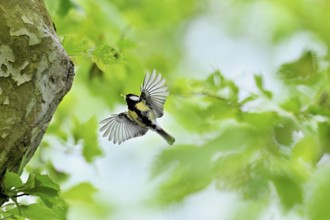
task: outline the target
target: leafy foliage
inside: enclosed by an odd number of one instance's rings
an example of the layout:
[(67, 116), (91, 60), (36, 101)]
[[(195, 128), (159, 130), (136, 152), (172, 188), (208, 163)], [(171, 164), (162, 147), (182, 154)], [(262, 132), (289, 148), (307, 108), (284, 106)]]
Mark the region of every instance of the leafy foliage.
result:
[[(194, 87), (194, 91), (200, 91), (199, 106), (208, 106), (201, 109), (195, 108), (194, 111), (201, 111), (195, 116), (203, 118), (203, 127), (213, 131), (213, 138), (207, 139), (199, 146), (178, 146), (163, 151), (159, 156), (153, 170), (153, 175), (160, 175), (165, 172), (170, 172), (169, 178), (160, 185), (159, 199), (167, 203), (181, 201), (193, 193), (204, 189), (214, 181), (221, 190), (234, 190), (239, 192), (244, 199), (257, 200), (264, 198), (271, 199), (272, 190), (268, 186), (273, 185), (284, 209), (291, 210), (297, 206), (306, 206), (304, 198), (305, 194), (304, 187), (310, 179), (311, 167), (315, 167), (321, 157), (325, 154), (329, 144), (328, 139), (329, 135), (328, 122), (318, 121), (317, 117), (322, 111), (317, 110), (313, 112), (306, 110), (313, 106), (316, 110), (324, 107), (320, 105), (315, 105), (313, 101), (305, 103), (303, 108), (288, 108), (288, 106), (295, 106), (296, 99), (286, 100), (281, 110), (265, 111), (258, 109), (243, 110), (249, 102), (255, 101), (259, 97), (252, 94), (243, 102), (239, 101), (239, 89), (234, 83), (225, 79), (219, 72), (215, 72), (208, 79)], [(286, 83), (290, 77), (290, 83), (297, 84), (304, 84), (313, 88), (316, 83), (319, 87), (311, 99), (317, 99), (317, 95), (327, 90), (327, 75), (317, 67), (313, 67), (313, 80), (306, 78), (311, 71), (303, 67), (306, 63), (310, 67), (311, 52), (303, 55), (296, 63), (286, 64), (281, 67), (281, 71), (286, 68), (298, 75), (290, 75), (282, 81)], [(265, 96), (270, 100), (274, 102), (272, 93), (264, 89), (261, 76), (255, 76), (256, 85), (261, 92), (260, 97)], [(201, 127), (199, 120), (190, 120), (190, 124), (182, 122), (188, 129)], [(196, 98), (192, 96), (185, 99), (185, 103), (195, 103)], [(304, 101), (304, 94), (294, 93), (294, 97)], [(221, 90), (228, 87), (226, 95), (222, 95)], [(224, 111), (221, 110), (227, 103), (230, 107)], [(301, 68), (307, 72), (303, 73), (296, 68)], [(300, 133), (303, 136), (297, 139), (296, 135)], [(215, 131), (215, 125), (220, 126)], [(227, 114), (234, 111), (236, 114)], [(217, 114), (223, 116), (213, 117)], [(184, 117), (182, 113), (179, 117)]]
[[(49, 176), (36, 173), (31, 173), (28, 178), (28, 179), (24, 184), (20, 178), (16, 173), (7, 172), (5, 176), (3, 188), (3, 192), (2, 193), (15, 203), (16, 207), (10, 207), (10, 203), (8, 209), (2, 209), (0, 213), (4, 218), (8, 217), (13, 218), (26, 219), (24, 218), (33, 219), (44, 219), (46, 215), (53, 219), (66, 219), (67, 208), (67, 204), (60, 196), (60, 188)], [(18, 198), (24, 196), (34, 196), (38, 198), (37, 202), (26, 205), (18, 203)]]

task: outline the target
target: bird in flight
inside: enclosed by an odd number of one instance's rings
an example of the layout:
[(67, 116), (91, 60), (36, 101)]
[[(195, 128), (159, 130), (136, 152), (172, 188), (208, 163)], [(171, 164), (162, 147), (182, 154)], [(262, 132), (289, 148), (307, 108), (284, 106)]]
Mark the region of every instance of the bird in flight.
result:
[(152, 74), (146, 73), (143, 83), (140, 88), (141, 92), (140, 96), (133, 94), (128, 94), (124, 96), (128, 107), (127, 111), (118, 114), (114, 114), (100, 122), (101, 125), (100, 132), (104, 132), (102, 137), (108, 137), (108, 140), (116, 144), (120, 144), (126, 140), (146, 134), (148, 130), (154, 131), (166, 140), (168, 144), (172, 145), (175, 141), (175, 138), (170, 135), (159, 126), (156, 119), (163, 116), (164, 105), (169, 92), (164, 78), (154, 70)]

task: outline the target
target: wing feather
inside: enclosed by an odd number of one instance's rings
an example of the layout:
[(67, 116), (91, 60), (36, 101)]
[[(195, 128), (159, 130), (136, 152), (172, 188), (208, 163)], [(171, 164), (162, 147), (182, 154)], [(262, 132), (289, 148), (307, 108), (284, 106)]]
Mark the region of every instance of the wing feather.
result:
[(157, 74), (155, 69), (151, 75), (147, 73), (141, 86), (141, 97), (145, 102), (152, 110), (157, 118), (162, 117), (163, 115), (164, 104), (169, 93), (168, 91), (168, 87), (166, 85), (166, 80), (162, 78), (161, 73)]
[(148, 129), (140, 127), (138, 124), (133, 121), (128, 117), (126, 112), (124, 112), (119, 114), (115, 114), (105, 119), (100, 122), (101, 125), (100, 132), (104, 132), (102, 136), (104, 137), (108, 137), (108, 140), (111, 141), (116, 144), (120, 144), (125, 141), (132, 138), (144, 135), (148, 130)]

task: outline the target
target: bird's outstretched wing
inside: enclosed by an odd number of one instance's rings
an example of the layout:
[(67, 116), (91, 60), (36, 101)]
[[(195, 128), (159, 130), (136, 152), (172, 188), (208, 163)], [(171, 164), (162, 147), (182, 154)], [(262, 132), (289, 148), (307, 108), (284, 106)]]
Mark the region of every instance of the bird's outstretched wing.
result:
[(141, 92), (141, 97), (145, 102), (152, 110), (157, 118), (159, 118), (163, 116), (163, 110), (166, 99), (169, 93), (168, 88), (165, 83), (165, 79), (162, 78), (161, 74), (157, 74), (155, 69), (151, 75), (147, 73), (144, 79), (144, 81), (140, 88)]
[(108, 135), (108, 140), (110, 141), (112, 140), (116, 145), (116, 143), (120, 144), (125, 141), (132, 138), (144, 135), (148, 130), (148, 129), (140, 127), (140, 126), (130, 119), (128, 117), (126, 112), (124, 112), (119, 114), (115, 114), (101, 121), (100, 124), (103, 126), (100, 128), (100, 132), (104, 132), (103, 137), (107, 137)]

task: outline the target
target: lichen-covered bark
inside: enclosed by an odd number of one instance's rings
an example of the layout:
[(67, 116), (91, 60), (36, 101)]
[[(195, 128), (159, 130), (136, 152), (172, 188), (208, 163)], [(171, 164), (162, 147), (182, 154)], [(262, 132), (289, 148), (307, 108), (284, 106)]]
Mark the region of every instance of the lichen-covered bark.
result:
[[(53, 24), (46, 10), (43, 0), (0, 0), (0, 184), (4, 173), (8, 170), (14, 172), (19, 172), (32, 157), (39, 144), (56, 108), (63, 97), (71, 87), (74, 72), (73, 65), (68, 56), (62, 47), (56, 35)], [(0, 204), (4, 201), (0, 199)]]

